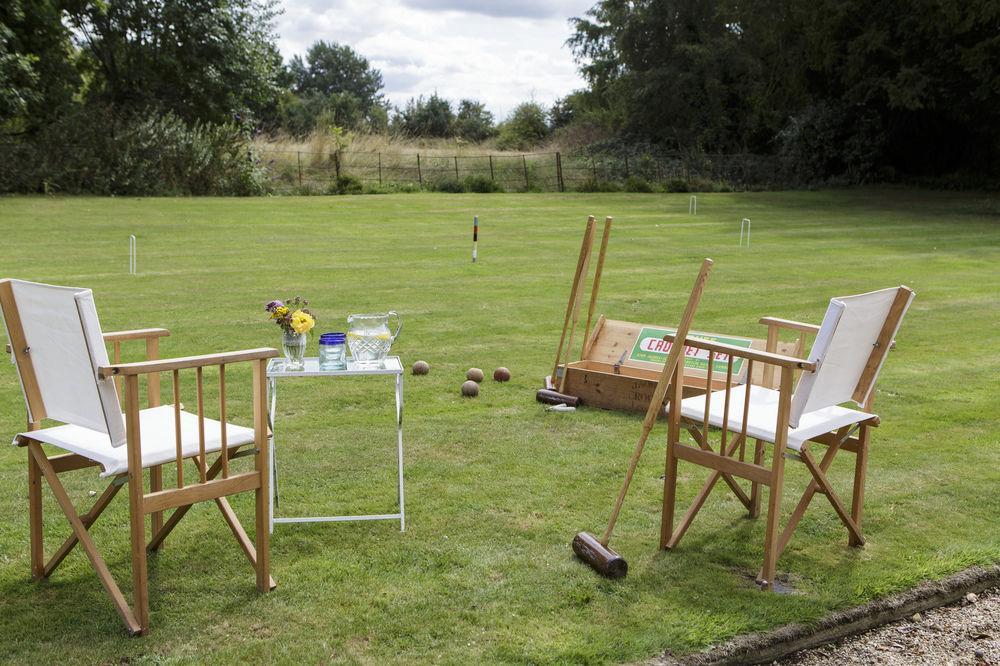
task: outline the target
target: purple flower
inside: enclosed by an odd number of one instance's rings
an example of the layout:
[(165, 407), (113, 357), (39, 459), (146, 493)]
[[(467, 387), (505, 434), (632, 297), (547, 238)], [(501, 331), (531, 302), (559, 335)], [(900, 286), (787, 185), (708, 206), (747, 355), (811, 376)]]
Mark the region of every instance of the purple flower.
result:
[(265, 310), (272, 313), (278, 308), (283, 306), (285, 304), (279, 300), (275, 300), (270, 302), (265, 306)]

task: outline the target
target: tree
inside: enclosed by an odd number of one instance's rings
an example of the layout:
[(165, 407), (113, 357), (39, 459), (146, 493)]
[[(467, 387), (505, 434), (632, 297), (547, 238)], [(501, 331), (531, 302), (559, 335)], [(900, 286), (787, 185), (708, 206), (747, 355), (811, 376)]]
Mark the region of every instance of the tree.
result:
[[(569, 42), (589, 87), (588, 101), (629, 140), (654, 142), (666, 147), (727, 151), (783, 152), (794, 157), (793, 169), (821, 177), (846, 175), (852, 181), (881, 178), (892, 173), (946, 173), (959, 169), (1000, 172), (1000, 56), (1000, 5), (991, 0), (765, 0), (746, 4), (732, 0), (599, 0), (583, 18), (573, 19), (574, 31)], [(562, 103), (553, 112), (553, 123), (574, 122), (572, 107)]]
[(424, 137), (453, 137), (455, 117), (449, 101), (441, 97), (435, 92), (425, 100), (423, 96), (410, 99), (402, 110), (398, 110), (393, 120), (393, 128), (406, 135)]
[(356, 98), (358, 104), (366, 110), (383, 103), (381, 92), (383, 88), (382, 72), (370, 66), (369, 61), (348, 46), (331, 42), (317, 41), (308, 50), (304, 61), (299, 55), (294, 56), (289, 66), (295, 92), (300, 95), (319, 94), (324, 96), (349, 94)]
[(82, 3), (67, 15), (79, 42), (90, 81), (86, 91), (88, 99), (126, 113), (151, 108), (174, 112), (185, 121), (227, 122), (246, 112), (257, 113), (274, 103), (279, 91), (277, 83), (282, 63), (274, 42), (273, 22), (276, 12), (276, 0), (116, 0)]
[(81, 83), (81, 78), (74, 64), (69, 30), (62, 23), (61, 14), (66, 5), (58, 0), (11, 0), (0, 5), (0, 125), (17, 118), (19, 130), (28, 131), (66, 111)]
[(526, 150), (534, 147), (548, 137), (550, 129), (546, 121), (547, 112), (537, 103), (532, 101), (522, 103), (516, 107), (507, 120), (501, 125), (497, 145), (504, 150)]
[(479, 142), (494, 136), (496, 132), (493, 114), (487, 110), (483, 103), (468, 99), (464, 99), (460, 101), (454, 124), (454, 131), (455, 135), (469, 141)]
[(760, 73), (756, 60), (746, 54), (738, 11), (742, 5), (731, 7), (721, 0), (666, 0), (625, 3), (603, 0), (589, 10), (587, 19), (574, 19), (575, 32), (569, 42), (594, 93), (602, 103), (615, 112), (613, 119), (628, 133), (682, 147), (701, 146), (710, 149), (734, 150), (743, 148), (749, 101), (755, 98)]

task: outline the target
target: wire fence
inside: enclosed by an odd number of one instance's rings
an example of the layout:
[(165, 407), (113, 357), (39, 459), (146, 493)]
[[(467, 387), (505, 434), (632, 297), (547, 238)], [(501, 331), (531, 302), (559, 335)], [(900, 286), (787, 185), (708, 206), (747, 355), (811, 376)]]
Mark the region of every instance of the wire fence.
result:
[(346, 151), (324, 153), (262, 149), (256, 153), (277, 188), (321, 189), (342, 186), (345, 180), (382, 188), (447, 189), (467, 182), (470, 178), (495, 184), (497, 188), (509, 191), (565, 191), (601, 189), (609, 185), (629, 185), (640, 188), (645, 184), (678, 187), (696, 180), (722, 182), (738, 189), (765, 185), (777, 181), (781, 165), (775, 157), (749, 154), (694, 154), (666, 153), (657, 155), (621, 153), (553, 152), (513, 154), (457, 155)]
[(748, 154), (660, 153), (603, 150), (595, 151), (471, 154), (359, 151), (314, 152), (260, 148), (216, 149), (210, 147), (200, 153), (148, 145), (99, 146), (62, 144), (59, 150), (46, 151), (27, 142), (0, 142), (0, 192), (22, 191), (120, 193), (252, 194), (267, 191), (282, 193), (328, 193), (433, 190), (458, 192), (463, 191), (555, 192), (576, 191), (683, 191), (721, 186), (733, 189), (773, 189), (792, 181), (779, 157)]

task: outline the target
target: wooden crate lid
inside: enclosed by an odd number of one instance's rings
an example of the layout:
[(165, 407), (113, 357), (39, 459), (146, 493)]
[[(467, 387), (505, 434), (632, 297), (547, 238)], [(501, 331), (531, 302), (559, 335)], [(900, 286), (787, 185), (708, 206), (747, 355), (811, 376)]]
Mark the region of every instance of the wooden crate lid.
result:
[[(652, 338), (660, 340), (664, 331), (673, 332), (675, 327), (608, 319), (601, 315), (585, 349), (584, 360), (644, 370), (662, 370), (662, 362), (656, 362), (654, 358), (661, 357), (665, 359), (669, 346), (665, 343), (660, 350), (648, 351), (636, 348), (636, 342), (641, 338), (651, 340), (645, 344), (651, 347), (657, 347)], [(698, 331), (692, 331), (689, 335), (707, 338), (760, 350), (765, 349), (766, 342), (760, 339)], [(707, 378), (706, 359), (687, 358), (685, 365), (685, 374), (703, 379)], [(713, 364), (713, 383), (726, 381), (727, 359), (714, 359)], [(746, 372), (746, 363), (739, 359), (734, 370), (734, 382), (743, 383)], [(788, 343), (779, 343), (778, 353), (792, 353), (795, 345)], [(755, 368), (754, 377), (756, 381), (759, 377), (760, 369)]]

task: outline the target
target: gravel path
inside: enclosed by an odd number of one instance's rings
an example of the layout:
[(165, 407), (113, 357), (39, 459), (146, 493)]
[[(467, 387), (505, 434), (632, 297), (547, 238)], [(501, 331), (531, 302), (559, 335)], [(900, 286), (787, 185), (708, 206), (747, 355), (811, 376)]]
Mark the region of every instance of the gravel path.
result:
[(821, 666), (847, 664), (883, 664), (892, 666), (929, 665), (977, 665), (1000, 666), (1000, 588), (993, 588), (978, 596), (970, 593), (960, 603), (915, 614), (909, 619), (891, 624), (817, 648), (801, 651), (774, 663), (784, 666)]

